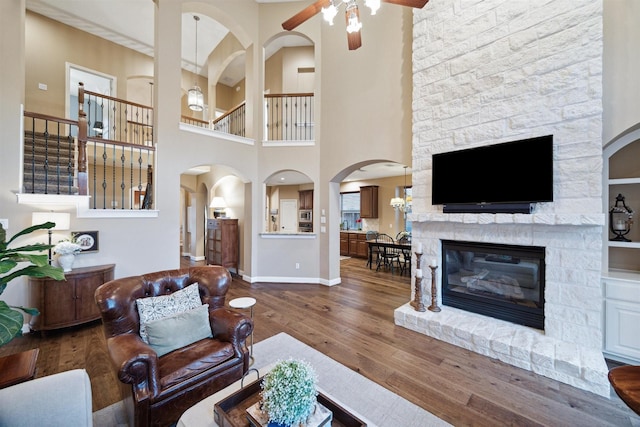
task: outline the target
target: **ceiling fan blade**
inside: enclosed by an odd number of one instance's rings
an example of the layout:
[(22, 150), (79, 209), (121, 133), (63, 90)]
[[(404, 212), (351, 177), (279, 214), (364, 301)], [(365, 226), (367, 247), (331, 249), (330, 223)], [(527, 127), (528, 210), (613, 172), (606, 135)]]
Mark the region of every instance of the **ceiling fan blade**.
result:
[(318, 0), (284, 22), (282, 24), (283, 29), (290, 31), (306, 21), (317, 14), (321, 11), (323, 7), (328, 7), (330, 3), (330, 0)]
[(347, 33), (348, 45), (348, 49), (351, 50), (355, 50), (362, 46), (361, 38), (361, 34), (360, 29), (359, 31), (351, 33)]
[(425, 6), (428, 2), (430, 0), (380, 0), (383, 2), (388, 3), (405, 6), (417, 8), (421, 8)]

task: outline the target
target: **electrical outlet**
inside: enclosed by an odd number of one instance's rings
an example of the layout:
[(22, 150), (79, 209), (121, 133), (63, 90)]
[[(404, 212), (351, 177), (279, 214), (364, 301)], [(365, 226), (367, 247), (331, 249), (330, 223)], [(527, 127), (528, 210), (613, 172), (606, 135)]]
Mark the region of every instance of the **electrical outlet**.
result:
[(48, 89), (48, 88), (47, 84), (42, 83), (38, 83), (38, 87), (40, 90), (47, 91)]
[(300, 268), (300, 264), (298, 263), (296, 263), (295, 266), (296, 269), (299, 269)]

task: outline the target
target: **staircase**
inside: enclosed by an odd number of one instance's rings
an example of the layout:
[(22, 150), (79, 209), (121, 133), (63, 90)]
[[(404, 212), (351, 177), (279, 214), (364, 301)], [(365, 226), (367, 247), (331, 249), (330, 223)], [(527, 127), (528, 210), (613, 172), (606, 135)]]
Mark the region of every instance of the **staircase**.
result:
[(75, 185), (76, 154), (74, 137), (29, 131), (25, 131), (24, 141), (24, 169), (23, 192), (34, 194), (52, 194), (69, 195), (78, 194), (78, 189)]

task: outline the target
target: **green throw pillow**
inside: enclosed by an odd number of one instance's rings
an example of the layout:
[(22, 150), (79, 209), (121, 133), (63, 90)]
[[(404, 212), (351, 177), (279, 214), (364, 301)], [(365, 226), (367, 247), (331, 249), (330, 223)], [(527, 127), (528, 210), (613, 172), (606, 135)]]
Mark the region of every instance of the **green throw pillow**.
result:
[(146, 331), (146, 326), (148, 322), (156, 320), (193, 309), (202, 305), (202, 302), (199, 293), (199, 287), (197, 283), (192, 284), (171, 294), (154, 297), (141, 298), (136, 300), (140, 321), (140, 328), (139, 332), (142, 339), (145, 343), (149, 343)]
[(146, 328), (150, 346), (161, 356), (179, 348), (186, 346), (192, 343), (205, 338), (212, 337), (212, 333), (209, 321), (208, 303), (191, 310), (148, 322)]

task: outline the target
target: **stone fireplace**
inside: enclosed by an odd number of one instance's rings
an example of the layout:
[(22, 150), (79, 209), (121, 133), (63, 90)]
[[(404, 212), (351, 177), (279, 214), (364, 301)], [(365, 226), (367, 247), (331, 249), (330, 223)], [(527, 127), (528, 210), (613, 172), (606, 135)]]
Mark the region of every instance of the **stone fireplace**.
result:
[[(459, 3), (431, 2), (423, 9), (414, 11), (413, 40), (413, 95), (412, 212), (413, 242), (424, 244), (424, 259), (437, 259), (439, 267), (436, 271), (437, 293), (442, 312), (417, 312), (409, 303), (414, 297), (413, 285), (407, 303), (394, 311), (396, 324), (556, 380), (605, 396), (610, 394), (606, 364), (602, 353), (603, 331), (603, 301), (601, 282), (604, 214), (602, 196), (602, 2), (575, 3), (569, 0), (506, 2), (499, 0)], [(444, 213), (441, 205), (431, 205), (432, 154), (517, 140), (542, 135), (553, 135), (553, 202), (538, 203), (531, 214)], [(544, 248), (544, 318), (542, 327), (531, 327), (442, 304), (442, 268), (446, 260), (442, 250), (442, 241), (459, 241)], [(430, 276), (424, 262), (425, 306), (430, 304)], [(465, 177), (461, 170), (460, 185), (473, 184), (473, 177)]]

